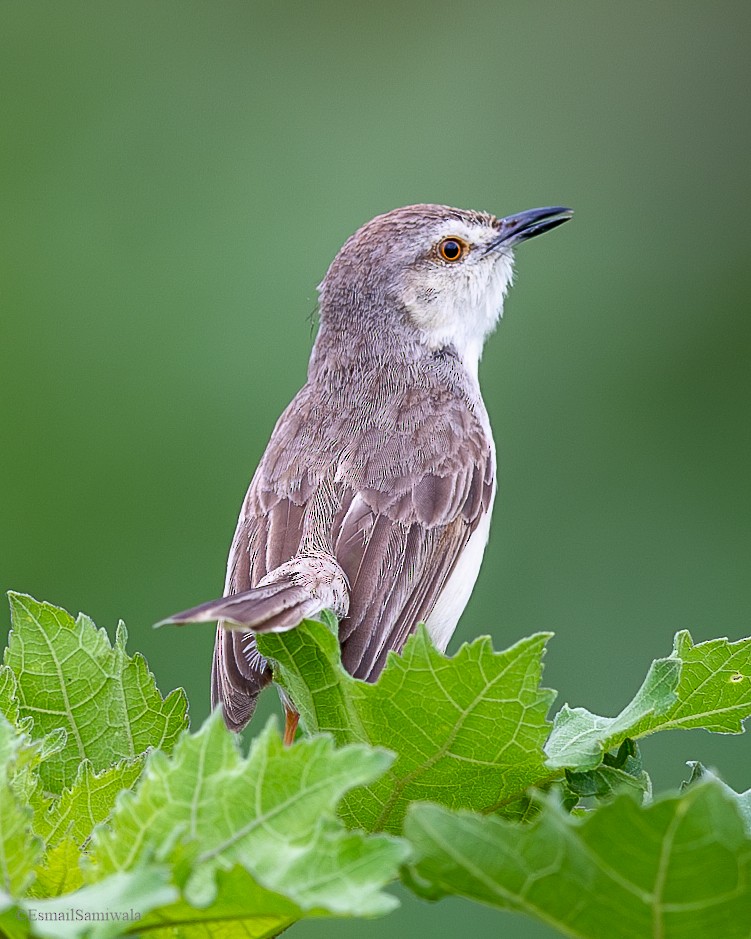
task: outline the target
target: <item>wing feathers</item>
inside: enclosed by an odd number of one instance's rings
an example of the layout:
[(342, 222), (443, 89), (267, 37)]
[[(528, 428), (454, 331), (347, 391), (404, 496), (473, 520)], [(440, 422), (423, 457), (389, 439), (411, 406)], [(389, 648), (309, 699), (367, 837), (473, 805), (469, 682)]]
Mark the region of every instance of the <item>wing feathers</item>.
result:
[[(451, 351), (442, 350), (413, 369), (383, 362), (373, 373), (358, 372), (356, 377), (333, 370), (315, 375), (282, 415), (249, 489), (230, 555), (224, 599), (197, 607), (203, 618), (219, 617), (263, 629), (288, 629), (312, 612), (310, 601), (288, 583), (257, 587), (274, 570), (307, 550), (327, 551), (348, 579), (349, 611), (340, 622), (343, 662), (352, 675), (372, 680), (380, 673), (390, 649), (399, 650), (418, 622), (428, 618), (469, 537), (491, 505), (494, 483), (494, 457), (483, 405)], [(212, 701), (222, 703), (228, 726), (239, 730), (251, 716), (257, 694), (270, 680), (270, 671), (250, 632), (218, 629), (212, 676)]]

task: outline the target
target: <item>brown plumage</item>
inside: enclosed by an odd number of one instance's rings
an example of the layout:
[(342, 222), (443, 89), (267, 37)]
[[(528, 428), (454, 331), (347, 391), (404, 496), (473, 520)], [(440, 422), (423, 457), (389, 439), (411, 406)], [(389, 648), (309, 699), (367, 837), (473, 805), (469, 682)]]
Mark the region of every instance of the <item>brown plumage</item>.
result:
[[(221, 704), (228, 727), (239, 731), (252, 716), (258, 692), (271, 680), (270, 668), (256, 648), (254, 632), (292, 629), (304, 618), (331, 607), (339, 617), (343, 665), (356, 677), (373, 681), (383, 668), (389, 650), (398, 652), (419, 621), (430, 623), (441, 597), (444, 607), (432, 631), (439, 646), (445, 647), (477, 575), (495, 488), (495, 451), (475, 372), (480, 348), (498, 316), (511, 273), (510, 246), (565, 220), (560, 209), (537, 210), (507, 219), (440, 206), (411, 206), (375, 219), (347, 240), (320, 287), (321, 322), (305, 384), (278, 421), (244, 501), (230, 552), (224, 597), (172, 617), (171, 622), (219, 619), (212, 676), (212, 704)], [(483, 533), (461, 582), (446, 588), (469, 541), (484, 519)], [(468, 253), (456, 267), (436, 255), (436, 244), (447, 238), (459, 239)]]

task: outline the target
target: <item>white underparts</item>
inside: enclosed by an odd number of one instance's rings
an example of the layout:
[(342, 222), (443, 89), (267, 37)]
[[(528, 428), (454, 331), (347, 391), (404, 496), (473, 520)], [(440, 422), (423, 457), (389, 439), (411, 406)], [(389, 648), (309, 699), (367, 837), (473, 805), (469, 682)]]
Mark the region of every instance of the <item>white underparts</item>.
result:
[(440, 651), (444, 651), (468, 602), (478, 576), (489, 534), (492, 506), (492, 502), (487, 511), (470, 537), (451, 574), (439, 596), (432, 612), (426, 620), (426, 626), (433, 642)]

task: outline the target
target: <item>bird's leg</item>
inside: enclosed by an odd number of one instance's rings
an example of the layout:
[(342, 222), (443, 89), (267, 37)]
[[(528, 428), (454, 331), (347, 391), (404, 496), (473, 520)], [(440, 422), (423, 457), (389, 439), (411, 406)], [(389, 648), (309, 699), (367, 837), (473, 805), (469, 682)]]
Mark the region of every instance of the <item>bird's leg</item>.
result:
[(284, 744), (286, 746), (291, 746), (294, 741), (299, 720), (299, 713), (293, 709), (289, 708), (285, 705), (285, 721)]

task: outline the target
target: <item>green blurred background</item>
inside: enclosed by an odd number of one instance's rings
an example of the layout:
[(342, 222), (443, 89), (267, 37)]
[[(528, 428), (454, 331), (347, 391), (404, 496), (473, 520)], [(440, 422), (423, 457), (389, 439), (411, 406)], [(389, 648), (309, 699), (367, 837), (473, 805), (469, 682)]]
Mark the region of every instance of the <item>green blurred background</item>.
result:
[[(0, 239), (0, 395), (4, 446), (0, 470), (0, 582), (94, 617), (110, 630), (122, 616), (164, 690), (187, 687), (194, 725), (207, 715), (211, 627), (151, 631), (152, 621), (217, 594), (239, 504), (278, 414), (304, 380), (317, 284), (344, 238), (369, 217), (404, 203), (438, 201), (503, 214), (548, 203), (574, 206), (575, 222), (522, 248), (504, 322), (487, 347), (480, 371), (500, 456), (500, 492), (483, 573), (452, 646), (489, 631), (500, 648), (537, 629), (555, 630), (545, 677), (563, 701), (613, 715), (638, 687), (652, 658), (669, 653), (673, 632), (688, 626), (697, 640), (751, 633), (751, 433), (749, 172), (751, 7), (746, 3), (476, 2), (351, 3), (4, 2), (0, 8)], [(454, 901), (431, 906), (407, 897), (400, 911), (384, 921), (301, 925), (301, 936), (425, 936), (471, 929), (473, 936), (551, 937), (551, 929)], [(715, 765), (738, 788), (751, 784), (749, 740), (696, 733), (661, 736), (643, 747), (659, 788), (679, 783), (689, 757)]]

